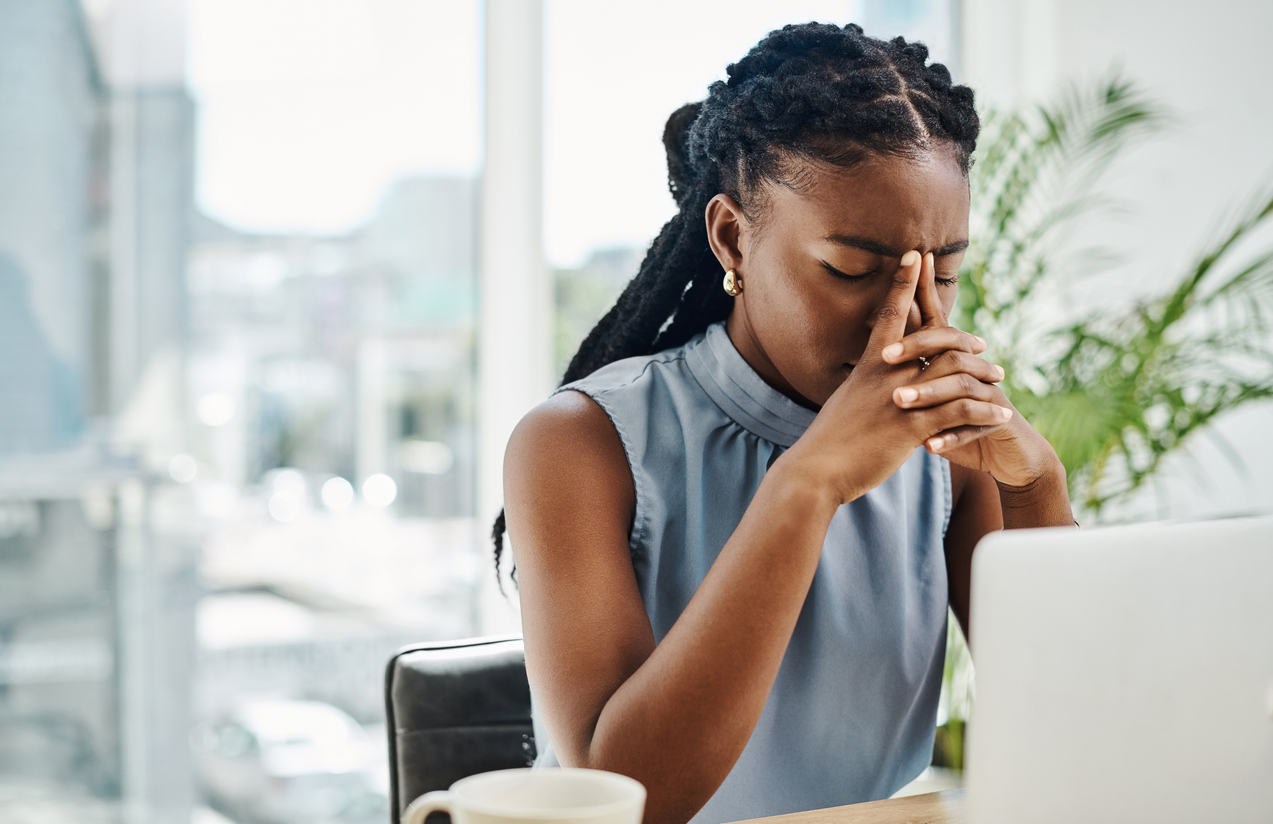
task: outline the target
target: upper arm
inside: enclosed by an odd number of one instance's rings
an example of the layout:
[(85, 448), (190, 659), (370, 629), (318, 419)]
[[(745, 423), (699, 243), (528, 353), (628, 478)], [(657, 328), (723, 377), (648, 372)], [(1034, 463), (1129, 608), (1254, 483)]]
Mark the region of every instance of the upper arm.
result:
[(528, 675), (555, 748), (564, 766), (583, 765), (597, 720), (608, 699), (651, 654), (656, 642), (638, 589), (627, 543), (635, 509), (634, 482), (618, 433), (604, 411), (585, 394), (562, 391), (524, 417), (510, 438), (504, 465), (505, 504), (509, 536), (517, 564)]
[(975, 546), (986, 534), (1004, 529), (998, 488), (990, 473), (973, 470), (951, 463), (953, 509), (944, 542), (946, 557), (950, 605), (968, 638), (970, 633), (969, 616), (972, 555)]

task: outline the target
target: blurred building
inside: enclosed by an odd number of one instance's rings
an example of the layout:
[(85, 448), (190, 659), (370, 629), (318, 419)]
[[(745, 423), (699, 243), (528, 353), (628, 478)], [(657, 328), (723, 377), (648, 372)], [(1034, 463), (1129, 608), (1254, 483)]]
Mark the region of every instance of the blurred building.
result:
[(47, 817), (79, 812), (112, 820), (137, 810), (168, 820), (188, 818), (193, 799), (185, 739), (193, 668), (195, 552), (179, 526), (172, 530), (158, 522), (184, 506), (147, 468), (181, 446), (180, 416), (167, 414), (180, 400), (180, 364), (184, 335), (184, 226), (190, 211), (193, 111), (179, 78), (120, 84), (102, 60), (103, 33), (76, 2), (2, 0), (0, 14), (0, 338), (7, 356), (0, 361), (0, 707), (0, 795), (12, 803), (4, 817), (37, 810)]
[(613, 246), (595, 250), (579, 268), (558, 268), (553, 271), (554, 303), (554, 374), (558, 377), (563, 375), (576, 350), (593, 327), (615, 302), (629, 281), (636, 275), (646, 251), (641, 247)]
[(476, 183), (471, 179), (421, 177), (401, 180), (386, 193), (376, 217), (362, 228), (343, 236), (265, 235), (238, 232), (200, 216), (190, 256), (192, 398), (203, 426), (191, 434), (193, 455), (220, 479), (242, 486), (254, 485), (267, 471), (287, 466), (315, 476), (340, 476), (358, 485), (374, 474), (388, 474), (397, 485), (396, 513), (437, 519), (473, 516)]
[(95, 203), (86, 195), (102, 191), (108, 182), (105, 136), (106, 96), (79, 8), (72, 2), (25, 3), (15, 0), (0, 3), (0, 140), (0, 180), (6, 195), (0, 199), (0, 339), (7, 357), (0, 359), (0, 385), (5, 413), (0, 418), (0, 455), (21, 455), (69, 449), (77, 444), (93, 411), (94, 350), (103, 330), (92, 323), (94, 300), (104, 296), (95, 276), (104, 262), (102, 201)]
[[(474, 377), (476, 306), (476, 182), (468, 177), (401, 178), (386, 192), (372, 220), (342, 235), (266, 234), (240, 231), (198, 215), (189, 256), (191, 338), (189, 350), (190, 453), (199, 473), (195, 496), (209, 525), (203, 544), (197, 626), (198, 651), (197, 716), (211, 724), (257, 699), (302, 699), (336, 706), (372, 729), (383, 723), (382, 666), (396, 648), (413, 641), (471, 636), (477, 627), (474, 498)], [(225, 812), (233, 806), (224, 786), (202, 775), (207, 800)], [(389, 480), (390, 496), (377, 499), (367, 480)]]

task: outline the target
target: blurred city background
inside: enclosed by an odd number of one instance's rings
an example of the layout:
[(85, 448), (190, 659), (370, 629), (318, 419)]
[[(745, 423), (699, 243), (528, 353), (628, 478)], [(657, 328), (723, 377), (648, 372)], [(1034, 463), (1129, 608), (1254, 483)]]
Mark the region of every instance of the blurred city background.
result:
[[(576, 345), (633, 274), (647, 244), (672, 211), (660, 138), (666, 115), (704, 90), (767, 31), (793, 21), (861, 22), (872, 35), (919, 37), (988, 108), (1021, 106), (1117, 68), (1173, 110), (1172, 126), (1111, 166), (1101, 181), (1112, 208), (1072, 228), (1065, 249), (1116, 248), (1126, 259), (1115, 275), (1075, 281), (1066, 306), (1134, 305), (1200, 249), (1217, 220), (1273, 173), (1269, 4), (1072, 0), (647, 0), (0, 0), (0, 818), (7, 822), (381, 822), (388, 813), (381, 670), (400, 644), (517, 630), (516, 589), (500, 595), (488, 552), (504, 440), (516, 419), (548, 393)], [(1267, 507), (1273, 495), (1273, 406), (1257, 401), (1220, 418), (1135, 492), (1100, 513), (1108, 520), (1224, 514)]]

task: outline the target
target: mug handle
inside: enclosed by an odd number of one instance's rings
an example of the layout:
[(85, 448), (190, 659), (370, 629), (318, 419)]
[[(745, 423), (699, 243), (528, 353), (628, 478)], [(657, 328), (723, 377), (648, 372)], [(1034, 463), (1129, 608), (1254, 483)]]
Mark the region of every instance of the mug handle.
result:
[(424, 824), (425, 819), (430, 813), (439, 811), (452, 814), (452, 794), (448, 791), (433, 791), (420, 796), (409, 805), (402, 816), (401, 824)]

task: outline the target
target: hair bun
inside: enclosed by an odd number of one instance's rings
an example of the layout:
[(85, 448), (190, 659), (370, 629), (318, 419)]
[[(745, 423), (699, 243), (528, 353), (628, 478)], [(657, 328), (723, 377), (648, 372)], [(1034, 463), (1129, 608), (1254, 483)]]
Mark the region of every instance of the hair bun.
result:
[(682, 206), (686, 196), (691, 189), (694, 176), (692, 165), (689, 160), (688, 139), (690, 128), (698, 117), (703, 105), (701, 101), (684, 105), (672, 113), (665, 126), (663, 140), (667, 156), (669, 189), (678, 206)]

